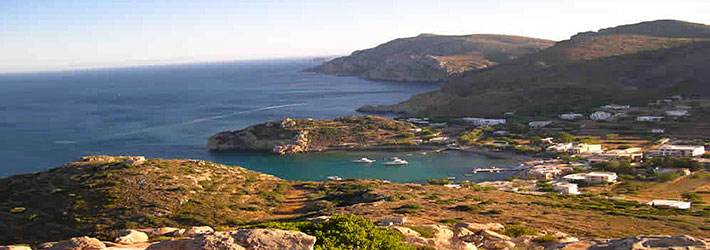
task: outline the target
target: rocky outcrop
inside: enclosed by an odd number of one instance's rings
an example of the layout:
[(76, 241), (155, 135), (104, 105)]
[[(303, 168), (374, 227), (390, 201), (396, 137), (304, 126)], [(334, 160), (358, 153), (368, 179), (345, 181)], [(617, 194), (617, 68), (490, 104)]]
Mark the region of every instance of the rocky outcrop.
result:
[(309, 149), (309, 142), (306, 131), (298, 130), (295, 127), (295, 121), (286, 117), (283, 121), (271, 121), (255, 125), (239, 131), (229, 131), (221, 132), (209, 138), (207, 147), (211, 150), (225, 151), (226, 150), (246, 150), (271, 151), (279, 154), (305, 152)]
[(374, 116), (345, 116), (330, 120), (323, 120), (301, 119), (297, 120), (286, 118), (279, 121), (271, 121), (254, 125), (238, 131), (225, 131), (214, 135), (209, 138), (207, 147), (211, 150), (223, 151), (230, 150), (244, 150), (267, 151), (282, 155), (288, 154), (335, 149), (342, 150), (383, 146), (396, 147), (410, 147), (417, 144), (413, 141), (419, 137), (412, 131), (416, 128), (412, 123)]
[(480, 35), (446, 36), (427, 34), (423, 34), (417, 37), (397, 39), (373, 48), (354, 52), (349, 56), (337, 58), (321, 65), (307, 70), (327, 74), (346, 76), (357, 76), (365, 79), (416, 82), (434, 82), (443, 81), (453, 76), (461, 74), (466, 71), (486, 68), (504, 62), (514, 59), (520, 56), (536, 52), (544, 48), (551, 46), (554, 42), (546, 40), (514, 36), (496, 35)]
[(710, 243), (703, 240), (684, 235), (680, 235), (676, 236), (643, 236), (629, 237), (620, 239), (600, 240), (587, 240), (560, 244), (547, 249), (570, 250), (682, 250), (705, 250), (710, 249)]

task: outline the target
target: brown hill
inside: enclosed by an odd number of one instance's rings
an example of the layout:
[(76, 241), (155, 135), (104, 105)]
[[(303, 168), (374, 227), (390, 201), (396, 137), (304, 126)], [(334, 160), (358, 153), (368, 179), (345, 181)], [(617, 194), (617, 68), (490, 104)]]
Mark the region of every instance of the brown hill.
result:
[[(534, 54), (483, 71), (469, 72), (460, 77), (449, 80), (442, 90), (415, 96), (401, 104), (380, 106), (365, 106), (359, 110), (367, 112), (395, 112), (435, 116), (466, 116), (479, 115), (494, 116), (506, 111), (515, 110), (531, 114), (585, 108), (609, 102), (634, 104), (674, 94), (704, 96), (710, 96), (707, 90), (710, 65), (710, 41), (698, 38), (700, 31), (690, 32), (689, 38), (669, 37), (671, 33), (659, 28), (658, 36), (653, 36), (652, 22), (627, 26), (617, 29), (608, 29), (604, 32), (579, 35)], [(633, 31), (637, 30), (646, 31), (647, 35), (622, 34), (628, 30)], [(659, 26), (666, 28), (668, 21), (657, 21)], [(687, 26), (698, 28), (696, 23)], [(709, 26), (703, 26), (706, 30), (710, 30)]]
[(306, 71), (345, 76), (355, 76), (367, 79), (395, 81), (420, 81), (429, 82), (442, 81), (469, 70), (485, 68), (515, 59), (523, 55), (530, 54), (552, 45), (554, 41), (516, 36), (494, 35), (481, 34), (477, 35), (449, 36), (423, 34), (416, 37), (396, 39), (373, 48), (354, 52), (349, 56), (338, 58)]

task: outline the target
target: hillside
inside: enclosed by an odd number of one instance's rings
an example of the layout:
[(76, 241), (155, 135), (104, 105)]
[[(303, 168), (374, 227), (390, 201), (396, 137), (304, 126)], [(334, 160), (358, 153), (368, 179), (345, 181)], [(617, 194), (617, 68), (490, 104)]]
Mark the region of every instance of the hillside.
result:
[(0, 179), (0, 242), (25, 242), (48, 241), (86, 234), (104, 237), (115, 235), (117, 230), (138, 227), (234, 224), (249, 220), (271, 217), (270, 212), (276, 207), (274, 196), (286, 190), (286, 182), (275, 177), (235, 167), (194, 160), (169, 160), (155, 159), (143, 160), (139, 157), (90, 156), (63, 166), (38, 173), (18, 175)]
[[(488, 227), (513, 237), (521, 237), (515, 229), (525, 228), (532, 236), (512, 239), (517, 245), (536, 244), (530, 240), (533, 236), (556, 235), (551, 241), (570, 240), (569, 236), (587, 238), (636, 236), (640, 234), (657, 235), (674, 235), (683, 234), (703, 238), (710, 237), (710, 221), (706, 220), (710, 208), (699, 203), (689, 212), (653, 208), (642, 203), (609, 198), (601, 195), (564, 196), (553, 194), (539, 196), (491, 190), (471, 183), (462, 183), (463, 188), (449, 188), (441, 185), (392, 183), (376, 180), (353, 180), (318, 182), (287, 181), (241, 168), (194, 160), (145, 159), (137, 157), (90, 156), (63, 166), (37, 173), (18, 175), (0, 179), (0, 244), (31, 243), (54, 241), (85, 235), (111, 241), (121, 230), (166, 227), (211, 226), (218, 231), (233, 232), (237, 229), (260, 228), (275, 228), (301, 231), (318, 238), (316, 245), (328, 244), (317, 231), (345, 225), (336, 224), (314, 225), (311, 221), (323, 220), (323, 216), (351, 214), (374, 221), (406, 217), (405, 226), (422, 232), (420, 236), (412, 236), (411, 230), (401, 227), (389, 227), (410, 236), (403, 238), (413, 245), (448, 244), (451, 234), (442, 235), (443, 242), (430, 239), (431, 227), (449, 230), (462, 227)], [(361, 225), (365, 231), (373, 231), (373, 223), (346, 217), (343, 222), (352, 221)], [(378, 232), (397, 238), (402, 236), (378, 227)], [(486, 247), (491, 250), (504, 248)]]
[(450, 36), (423, 34), (416, 37), (396, 39), (373, 48), (354, 52), (349, 56), (337, 58), (321, 65), (307, 70), (320, 73), (344, 76), (357, 76), (365, 79), (395, 81), (410, 81), (433, 82), (442, 81), (466, 71), (485, 68), (513, 60), (523, 55), (530, 54), (552, 45), (553, 41), (515, 36), (479, 34), (481, 35)]
[[(678, 34), (667, 32), (668, 21), (656, 21), (577, 35), (569, 40), (559, 42), (552, 47), (484, 71), (471, 72), (447, 82), (442, 90), (415, 96), (399, 105), (365, 106), (359, 110), (367, 112), (393, 112), (437, 116), (495, 116), (507, 111), (517, 111), (530, 114), (555, 112), (590, 107), (610, 102), (634, 104), (674, 94), (693, 96), (710, 96), (707, 90), (710, 53), (710, 44), (697, 29), (710, 30), (710, 27), (689, 23), (672, 22), (674, 28), (682, 24), (693, 28), (687, 38), (670, 36)], [(659, 33), (652, 33), (655, 24)]]

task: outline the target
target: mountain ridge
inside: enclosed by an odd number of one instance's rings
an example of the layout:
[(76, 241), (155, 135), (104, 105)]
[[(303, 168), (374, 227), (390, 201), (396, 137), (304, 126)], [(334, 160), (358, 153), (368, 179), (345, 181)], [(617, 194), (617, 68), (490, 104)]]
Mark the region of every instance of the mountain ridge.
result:
[[(690, 38), (668, 37), (665, 28), (658, 28), (662, 33), (658, 36), (627, 34), (637, 26), (647, 30), (655, 22), (647, 22), (628, 26), (618, 29), (610, 28), (604, 34), (594, 33), (573, 36), (570, 40), (561, 41), (546, 49), (482, 71), (470, 71), (447, 82), (441, 90), (418, 95), (398, 104), (360, 107), (359, 112), (389, 112), (433, 116), (499, 116), (504, 112), (517, 110), (530, 114), (550, 113), (594, 106), (605, 102), (624, 103), (639, 103), (671, 93), (683, 95), (710, 96), (705, 90), (707, 85), (710, 53), (708, 39), (696, 38), (706, 30), (710, 31), (710, 26), (701, 26), (701, 32), (697, 32), (698, 24), (686, 23), (695, 30)], [(659, 26), (666, 27), (668, 22), (660, 21)], [(675, 27), (684, 22), (671, 22)]]
[(364, 79), (394, 81), (431, 82), (443, 81), (469, 70), (481, 69), (496, 65), (539, 50), (552, 45), (552, 41), (541, 39), (516, 36), (488, 34), (483, 34), (448, 36), (423, 33), (415, 37), (403, 38), (393, 40), (369, 49), (354, 51), (351, 55), (337, 58), (318, 66), (304, 70), (320, 73), (344, 76), (356, 76)]

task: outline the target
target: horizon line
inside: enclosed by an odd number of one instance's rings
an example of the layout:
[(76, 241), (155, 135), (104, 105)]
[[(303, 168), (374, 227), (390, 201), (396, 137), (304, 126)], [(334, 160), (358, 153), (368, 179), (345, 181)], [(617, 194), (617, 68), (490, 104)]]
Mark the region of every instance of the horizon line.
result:
[(153, 61), (149, 63), (137, 64), (115, 65), (111, 66), (107, 65), (95, 66), (88, 66), (72, 68), (61, 68), (64, 67), (72, 67), (70, 66), (58, 66), (53, 69), (21, 70), (13, 71), (0, 71), (0, 76), (5, 75), (39, 74), (46, 73), (76, 72), (87, 71), (94, 71), (120, 69), (143, 68), (151, 67), (174, 66), (204, 64), (241, 62), (271, 61), (276, 60), (309, 60), (321, 58), (335, 58), (347, 55), (317, 55), (307, 56), (272, 57), (265, 57), (245, 58), (205, 60), (189, 60), (181, 61), (169, 59), (144, 60), (147, 61)]

